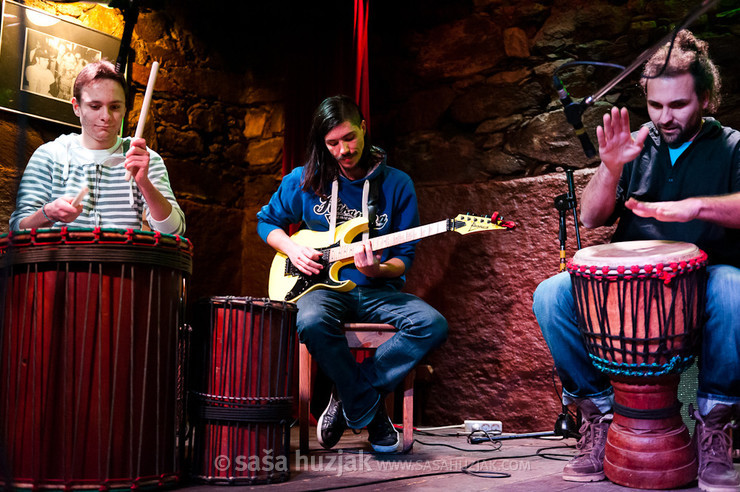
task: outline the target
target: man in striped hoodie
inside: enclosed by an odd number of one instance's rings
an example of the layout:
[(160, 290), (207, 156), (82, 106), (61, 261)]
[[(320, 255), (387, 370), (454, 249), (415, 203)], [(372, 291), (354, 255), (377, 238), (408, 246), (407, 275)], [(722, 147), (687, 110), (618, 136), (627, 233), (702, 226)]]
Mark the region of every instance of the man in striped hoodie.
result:
[[(10, 230), (70, 226), (86, 228), (100, 227), (142, 229), (144, 214), (150, 227), (154, 230), (170, 234), (182, 234), (185, 230), (185, 219), (171, 189), (166, 168), (162, 159), (157, 153), (147, 147), (144, 138), (120, 138), (119, 134), (126, 107), (126, 87), (124, 75), (116, 72), (111, 62), (99, 61), (85, 66), (78, 75), (74, 84), (73, 110), (80, 119), (82, 134), (67, 134), (40, 146), (33, 154), (25, 170), (19, 187), (16, 208), (10, 219)], [(127, 170), (132, 176), (128, 182), (124, 176)], [(81, 201), (74, 199), (79, 193), (82, 197)]]

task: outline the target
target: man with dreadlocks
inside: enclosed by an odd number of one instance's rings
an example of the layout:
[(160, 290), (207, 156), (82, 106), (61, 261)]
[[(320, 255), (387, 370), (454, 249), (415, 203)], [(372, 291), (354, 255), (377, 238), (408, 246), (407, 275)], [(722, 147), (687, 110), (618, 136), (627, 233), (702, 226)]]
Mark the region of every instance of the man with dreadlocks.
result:
[[(619, 221), (612, 241), (649, 240), (673, 240), (695, 244), (709, 255), (706, 314), (707, 320), (703, 330), (699, 365), (698, 409), (691, 412), (697, 423), (693, 437), (699, 461), (699, 488), (709, 491), (740, 491), (740, 478), (732, 463), (730, 429), (740, 407), (740, 133), (703, 114), (718, 110), (720, 83), (719, 73), (708, 55), (708, 45), (684, 29), (676, 34), (674, 42), (659, 49), (646, 63), (641, 81), (646, 97), (650, 121), (631, 134), (627, 109), (612, 108), (597, 131), (601, 163), (584, 191), (581, 201), (581, 220), (586, 227), (597, 227)], [(565, 272), (543, 281), (535, 291), (533, 309), (563, 385), (563, 403), (576, 403), (583, 417), (578, 455), (565, 466), (562, 478), (573, 481), (592, 481), (604, 479), (603, 463), (607, 431), (612, 419), (613, 393), (608, 378), (591, 363), (579, 331), (569, 273)]]

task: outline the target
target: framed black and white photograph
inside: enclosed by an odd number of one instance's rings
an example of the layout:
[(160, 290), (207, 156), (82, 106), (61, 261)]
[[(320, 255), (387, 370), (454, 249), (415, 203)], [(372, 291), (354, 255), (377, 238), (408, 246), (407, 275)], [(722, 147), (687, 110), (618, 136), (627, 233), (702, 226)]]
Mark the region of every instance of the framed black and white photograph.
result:
[(3, 0), (3, 13), (0, 40), (0, 108), (80, 128), (79, 120), (72, 111), (72, 87), (77, 74), (86, 64), (103, 58), (115, 62), (120, 45), (120, 40), (112, 36), (9, 0)]

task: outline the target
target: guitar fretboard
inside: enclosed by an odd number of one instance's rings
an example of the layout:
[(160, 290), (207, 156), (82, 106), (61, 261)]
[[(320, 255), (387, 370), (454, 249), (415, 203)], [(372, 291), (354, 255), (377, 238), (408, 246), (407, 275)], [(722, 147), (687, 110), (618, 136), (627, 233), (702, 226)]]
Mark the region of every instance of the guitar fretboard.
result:
[[(447, 219), (436, 222), (427, 224), (410, 229), (372, 238), (370, 240), (373, 251), (378, 251), (389, 247), (449, 231), (449, 221)], [(330, 250), (329, 259), (331, 263), (353, 257), (358, 248), (360, 243), (343, 244)]]

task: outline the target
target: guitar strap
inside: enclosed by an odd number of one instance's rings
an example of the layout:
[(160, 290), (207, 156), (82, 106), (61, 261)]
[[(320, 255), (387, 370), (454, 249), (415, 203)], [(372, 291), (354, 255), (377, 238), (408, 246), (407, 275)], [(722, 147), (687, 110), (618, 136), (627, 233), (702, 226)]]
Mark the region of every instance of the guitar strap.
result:
[[(365, 180), (363, 186), (362, 209), (362, 216), (368, 219), (369, 230), (363, 233), (363, 240), (368, 240), (370, 236), (370, 231), (374, 228), (377, 214), (380, 190), (379, 192), (379, 177), (371, 180)], [(329, 226), (329, 232), (333, 237), (336, 227), (336, 220), (338, 197), (338, 180), (334, 179), (332, 183), (331, 204), (331, 208)]]
[(362, 212), (364, 218), (367, 218), (369, 227), (368, 230), (363, 233), (363, 240), (368, 240), (370, 236), (370, 231), (374, 228), (376, 221), (379, 197), (379, 187), (378, 178), (370, 180), (365, 180), (363, 187), (363, 208)]
[(332, 183), (331, 201), (330, 208), (330, 214), (329, 233), (332, 238), (335, 232), (336, 225), (336, 221), (338, 198), (338, 180), (335, 178)]

